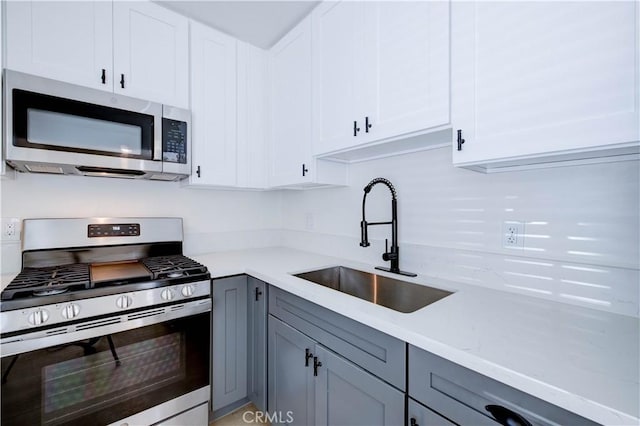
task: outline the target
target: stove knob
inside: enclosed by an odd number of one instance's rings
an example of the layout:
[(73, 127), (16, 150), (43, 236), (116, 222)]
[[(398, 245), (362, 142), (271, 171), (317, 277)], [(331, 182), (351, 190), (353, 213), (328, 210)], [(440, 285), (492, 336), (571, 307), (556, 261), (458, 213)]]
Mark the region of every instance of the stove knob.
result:
[(29, 314), (27, 319), (29, 323), (30, 324), (36, 326), (40, 325), (44, 323), (48, 320), (49, 316), (49, 314), (47, 310), (43, 309), (37, 309), (35, 310)]
[(79, 315), (80, 310), (80, 306), (76, 304), (72, 303), (71, 303), (67, 305), (62, 309), (62, 316), (66, 319), (72, 319)]
[(121, 309), (125, 309), (131, 306), (132, 305), (132, 301), (131, 297), (124, 295), (122, 295), (116, 299), (116, 306)]
[(184, 287), (183, 285), (181, 292), (184, 297), (191, 297), (194, 293), (194, 287), (191, 285), (185, 285)]
[(175, 295), (172, 289), (166, 288), (168, 289), (163, 289), (161, 293), (161, 298), (166, 301), (169, 301), (173, 299)]

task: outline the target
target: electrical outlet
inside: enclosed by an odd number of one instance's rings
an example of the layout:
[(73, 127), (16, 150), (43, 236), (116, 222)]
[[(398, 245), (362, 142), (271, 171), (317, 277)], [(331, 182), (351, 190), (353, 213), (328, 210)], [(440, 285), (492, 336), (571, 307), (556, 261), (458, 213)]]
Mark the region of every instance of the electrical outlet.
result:
[(1, 218), (1, 226), (2, 230), (1, 239), (4, 241), (20, 241), (20, 220), (17, 218)]
[(503, 224), (503, 233), (502, 244), (504, 248), (524, 248), (524, 223), (517, 221), (505, 221)]

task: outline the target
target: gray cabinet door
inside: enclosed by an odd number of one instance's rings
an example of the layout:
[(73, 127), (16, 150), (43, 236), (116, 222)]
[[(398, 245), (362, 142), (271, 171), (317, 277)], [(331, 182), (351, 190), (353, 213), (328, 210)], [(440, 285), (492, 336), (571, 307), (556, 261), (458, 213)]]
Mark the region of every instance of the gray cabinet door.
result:
[(314, 353), (321, 365), (317, 370), (315, 398), (315, 425), (320, 426), (354, 426), (359, 425), (366, 426), (383, 425), (394, 426), (404, 424), (404, 394), (393, 387), (318, 344), (315, 346)]
[(313, 352), (315, 344), (313, 340), (279, 320), (269, 314), (268, 321), (268, 399), (269, 413), (276, 416), (280, 422), (293, 425), (309, 426), (314, 424), (314, 396), (313, 357), (309, 358), (308, 367), (306, 363), (306, 355)]
[(407, 425), (412, 426), (455, 426), (455, 424), (426, 407), (410, 398), (408, 400)]
[(267, 412), (266, 390), (267, 380), (267, 349), (266, 345), (267, 321), (267, 292), (268, 286), (263, 282), (252, 277), (248, 277), (248, 342), (247, 389), (248, 397), (260, 411)]
[(247, 277), (243, 275), (213, 280), (212, 331), (212, 403), (214, 411), (247, 397)]

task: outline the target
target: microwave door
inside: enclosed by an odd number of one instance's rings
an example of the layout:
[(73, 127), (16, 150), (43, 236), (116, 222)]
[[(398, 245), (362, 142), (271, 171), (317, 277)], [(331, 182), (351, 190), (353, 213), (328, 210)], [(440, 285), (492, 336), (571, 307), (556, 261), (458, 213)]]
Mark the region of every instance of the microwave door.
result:
[(162, 171), (162, 163), (157, 151), (161, 148), (161, 131), (162, 105), (154, 103), (5, 70), (5, 151), (6, 158), (9, 164), (20, 171), (71, 174), (106, 175), (117, 174), (121, 177), (145, 177)]

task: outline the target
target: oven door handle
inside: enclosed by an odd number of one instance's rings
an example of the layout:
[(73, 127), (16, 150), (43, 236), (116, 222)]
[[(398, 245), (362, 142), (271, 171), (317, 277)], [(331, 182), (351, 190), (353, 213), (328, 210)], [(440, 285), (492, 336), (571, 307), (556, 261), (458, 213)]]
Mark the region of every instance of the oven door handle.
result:
[(2, 358), (37, 350), (101, 336), (109, 335), (129, 330), (211, 311), (211, 298), (205, 298), (186, 303), (170, 305), (117, 315), (110, 317), (85, 321), (79, 323), (52, 328), (21, 335), (1, 339), (0, 344), (2, 348)]

